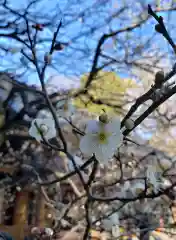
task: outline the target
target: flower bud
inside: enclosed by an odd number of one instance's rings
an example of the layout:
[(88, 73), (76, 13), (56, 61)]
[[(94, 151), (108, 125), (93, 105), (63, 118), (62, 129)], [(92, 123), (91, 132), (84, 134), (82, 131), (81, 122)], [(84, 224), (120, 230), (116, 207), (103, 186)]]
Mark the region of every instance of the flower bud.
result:
[(32, 27), (39, 31), (43, 31), (43, 25), (41, 24), (34, 24), (36, 25), (32, 25)]
[(99, 117), (99, 121), (106, 124), (107, 122), (108, 124), (109, 118), (108, 120), (108, 115), (105, 113), (101, 114)]
[(64, 45), (60, 43), (56, 43), (54, 47), (55, 50), (60, 51), (64, 49)]
[(155, 76), (155, 83), (156, 85), (161, 86), (164, 80), (164, 72), (162, 71), (158, 71)]
[(155, 29), (158, 33), (163, 34), (163, 30), (161, 26), (159, 25), (161, 24), (156, 24), (155, 27)]
[(134, 121), (133, 120), (129, 118), (129, 120), (128, 118), (125, 122), (125, 127), (129, 130), (133, 129), (134, 127)]

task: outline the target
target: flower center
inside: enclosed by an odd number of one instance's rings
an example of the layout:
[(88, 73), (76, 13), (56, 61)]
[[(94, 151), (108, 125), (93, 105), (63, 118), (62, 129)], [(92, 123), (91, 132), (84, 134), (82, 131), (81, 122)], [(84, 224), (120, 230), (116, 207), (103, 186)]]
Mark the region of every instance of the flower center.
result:
[(104, 144), (108, 143), (107, 142), (107, 138), (108, 139), (107, 133), (103, 132), (99, 132), (98, 135), (98, 137), (99, 143)]
[[(49, 128), (47, 125), (43, 124), (41, 124), (39, 128), (40, 128), (40, 130), (44, 136), (47, 132), (48, 132)], [(39, 131), (39, 133), (40, 133), (40, 132)]]

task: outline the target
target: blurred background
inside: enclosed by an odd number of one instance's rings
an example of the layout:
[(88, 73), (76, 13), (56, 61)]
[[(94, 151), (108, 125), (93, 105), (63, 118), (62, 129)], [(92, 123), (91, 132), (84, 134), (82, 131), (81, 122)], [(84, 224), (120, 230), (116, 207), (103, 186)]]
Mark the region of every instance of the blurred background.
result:
[[(69, 228), (76, 225), (84, 217), (78, 211), (83, 204), (82, 200), (75, 203), (75, 199), (79, 198), (79, 194), (75, 193), (73, 184), (82, 192), (82, 187), (76, 175), (69, 180), (53, 184), (46, 184), (45, 188), (50, 200), (44, 197), (35, 171), (39, 174), (41, 183), (51, 182), (65, 172), (65, 156), (51, 149), (43, 144), (39, 145), (27, 132), (32, 120), (42, 113), (44, 117), (48, 108), (42, 94), (39, 76), (35, 61), (37, 61), (38, 69), (42, 69), (44, 62), (48, 61), (44, 78), (47, 91), (54, 106), (63, 96), (74, 95), (73, 102), (76, 108), (76, 113), (72, 121), (79, 129), (83, 129), (86, 121), (95, 117), (101, 113), (103, 108), (110, 116), (117, 116), (122, 120), (138, 97), (148, 91), (154, 83), (156, 72), (162, 70), (167, 75), (175, 63), (175, 53), (163, 36), (155, 31), (156, 20), (148, 14), (148, 3), (158, 15), (163, 17), (167, 29), (174, 42), (176, 38), (176, 0), (86, 0), (22, 0), (0, 0), (0, 55), (1, 59), (0, 70), (0, 144), (1, 187), (2, 191), (0, 207), (2, 213), (0, 217), (0, 229), (4, 230), (8, 226), (17, 226), (9, 228), (18, 239), (22, 224), (55, 226), (56, 222), (60, 222), (61, 210), (65, 205), (74, 202), (74, 206), (69, 216), (60, 224)], [(162, 161), (175, 162), (176, 146), (176, 121), (175, 94), (170, 99), (163, 103), (128, 135), (137, 143), (126, 142), (120, 151), (123, 167), (123, 180), (140, 175), (147, 165), (152, 163), (159, 170), (159, 162), (162, 166)], [(175, 194), (175, 170), (173, 166), (163, 184), (167, 185), (168, 180), (173, 187), (161, 197), (156, 197), (156, 201), (149, 199), (133, 203), (122, 210), (121, 217), (127, 231), (144, 240), (143, 234), (137, 234), (138, 229), (144, 229), (149, 226), (155, 226), (153, 230), (158, 229), (160, 220), (164, 218), (168, 229), (173, 230), (176, 218), (174, 214)], [(120, 177), (119, 166), (116, 161), (117, 168), (113, 165), (100, 169), (96, 180), (100, 182), (93, 191), (109, 196), (113, 191), (118, 192), (119, 185), (116, 184)], [(63, 123), (62, 127), (71, 153), (75, 155), (78, 145), (78, 141), (73, 132), (71, 127)], [(132, 117), (134, 121), (153, 103), (150, 99), (140, 106)], [(102, 206), (98, 213), (93, 211), (94, 222), (101, 222), (100, 219), (107, 206)], [(54, 33), (60, 22), (62, 23), (51, 55), (50, 50)], [(93, 74), (91, 82), (85, 94), (74, 94), (83, 88), (92, 73)], [(54, 215), (56, 205), (51, 206), (54, 202), (62, 204), (57, 209), (60, 217)], [(144, 207), (149, 206), (157, 211), (157, 215), (153, 210), (144, 212)], [(107, 173), (102, 186), (100, 177), (103, 172)], [(71, 172), (74, 168), (67, 159), (68, 168)], [(93, 225), (99, 232), (101, 224)], [(132, 225), (128, 226), (130, 221), (125, 220), (133, 218)], [(174, 75), (168, 82), (175, 82)], [(21, 233), (20, 237), (29, 233), (27, 229), (27, 233)], [(39, 196), (35, 197), (36, 192), (40, 192)], [(111, 211), (115, 211), (112, 203)], [(136, 213), (139, 218), (134, 220)], [(33, 50), (30, 44), (32, 38)], [(78, 165), (84, 163), (84, 159)], [(24, 163), (29, 167), (23, 167)]]

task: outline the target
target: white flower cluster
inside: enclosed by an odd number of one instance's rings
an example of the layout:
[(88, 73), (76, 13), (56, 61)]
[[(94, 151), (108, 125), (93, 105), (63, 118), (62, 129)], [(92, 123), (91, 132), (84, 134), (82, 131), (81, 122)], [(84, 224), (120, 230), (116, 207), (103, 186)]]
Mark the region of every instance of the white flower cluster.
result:
[[(41, 110), (38, 115), (36, 119), (33, 120), (31, 126), (29, 130), (29, 134), (33, 137), (39, 142), (43, 139), (43, 137), (47, 140), (51, 139), (55, 137), (56, 137), (57, 133), (55, 125), (55, 122), (51, 113), (51, 112), (45, 110)], [(56, 114), (58, 118), (58, 119), (63, 118), (63, 119), (66, 118), (70, 117), (74, 112), (74, 108), (70, 101), (68, 99), (64, 99), (59, 101), (56, 106)]]
[[(98, 120), (92, 120), (88, 121), (85, 131), (85, 135), (81, 138), (80, 142), (79, 147), (82, 153), (89, 156), (95, 155), (96, 159), (101, 163), (106, 164), (113, 156), (118, 148), (119, 148), (123, 141), (123, 136), (121, 132), (120, 126), (121, 124), (119, 119), (108, 119), (107, 114), (102, 114)], [(39, 142), (43, 139), (48, 140), (56, 137), (57, 133), (55, 122), (51, 113), (46, 111), (44, 112), (40, 112), (37, 118), (33, 120), (31, 126), (29, 130), (29, 134), (33, 137)], [(73, 115), (75, 110), (71, 102), (67, 98), (66, 100), (62, 100), (57, 103), (56, 108), (56, 113), (58, 120), (63, 119), (67, 119)]]
[[(118, 148), (122, 145), (123, 141), (123, 135), (121, 131), (121, 124), (120, 119), (116, 118), (109, 118), (104, 112), (98, 119), (94, 120), (90, 120), (86, 122), (86, 126), (85, 131), (79, 142), (78, 148), (83, 156), (88, 157), (95, 156), (96, 160), (100, 163), (105, 165), (112, 159)], [(46, 111), (45, 112), (41, 111), (37, 117), (37, 118), (33, 120), (31, 126), (29, 130), (29, 134), (33, 137), (39, 142), (43, 140), (48, 140), (57, 137), (57, 131), (54, 119), (51, 113)], [(122, 198), (128, 198), (128, 196), (136, 197), (141, 194), (146, 190), (145, 182), (139, 180), (137, 181), (131, 181), (133, 182), (125, 181), (124, 185), (121, 189), (121, 194), (120, 194)], [(69, 123), (65, 120), (69, 120), (71, 116), (73, 116), (75, 110), (70, 100), (68, 99), (58, 101), (56, 108), (56, 115), (59, 122), (62, 120), (63, 122), (68, 124)], [(156, 193), (160, 190), (161, 186), (160, 176), (155, 174), (158, 172), (153, 167), (149, 165), (146, 172), (147, 183), (148, 189)], [(125, 124), (127, 129), (133, 129), (135, 123), (131, 120)], [(74, 159), (77, 165), (82, 165), (82, 158), (76, 157), (75, 155)], [(74, 168), (73, 164), (71, 163), (67, 165), (69, 170), (73, 170)]]

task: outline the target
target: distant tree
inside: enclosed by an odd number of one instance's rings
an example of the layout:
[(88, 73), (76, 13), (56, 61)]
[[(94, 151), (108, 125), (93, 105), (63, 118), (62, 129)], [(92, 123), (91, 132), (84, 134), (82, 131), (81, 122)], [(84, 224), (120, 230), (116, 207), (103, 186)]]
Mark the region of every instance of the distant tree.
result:
[[(89, 86), (87, 93), (84, 95), (78, 96), (75, 100), (75, 105), (79, 108), (85, 108), (90, 112), (97, 113), (101, 113), (103, 108), (108, 113), (121, 115), (124, 111), (122, 109), (126, 102), (128, 102), (127, 97), (127, 91), (130, 89), (137, 88), (137, 84), (132, 80), (124, 78), (124, 79), (120, 77), (114, 72), (103, 71), (99, 71), (96, 75), (93, 80)], [(82, 77), (81, 78), (81, 86), (79, 87), (83, 88), (87, 80), (88, 74), (87, 74)]]

